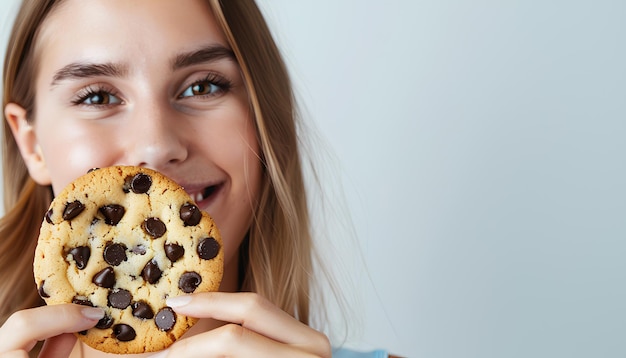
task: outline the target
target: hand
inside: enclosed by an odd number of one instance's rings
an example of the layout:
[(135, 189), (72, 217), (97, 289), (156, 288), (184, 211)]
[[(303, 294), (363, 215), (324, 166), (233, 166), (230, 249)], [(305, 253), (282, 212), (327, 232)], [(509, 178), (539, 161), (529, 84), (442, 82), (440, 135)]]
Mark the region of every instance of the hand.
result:
[(210, 293), (200, 293), (168, 299), (167, 304), (178, 313), (199, 318), (210, 318), (230, 323), (216, 329), (181, 340), (153, 357), (169, 357), (271, 357), (275, 358), (286, 357), (294, 358), (301, 357), (331, 357), (331, 347), (327, 337), (295, 319), (255, 293), (234, 293), (212, 292)]
[(46, 341), (39, 357), (65, 357), (70, 355), (77, 337), (70, 333), (82, 331), (93, 327), (105, 315), (102, 309), (72, 304), (45, 306), (19, 311), (10, 316), (0, 330), (0, 358), (17, 357), (28, 357), (28, 352), (33, 349), (37, 342), (42, 340)]

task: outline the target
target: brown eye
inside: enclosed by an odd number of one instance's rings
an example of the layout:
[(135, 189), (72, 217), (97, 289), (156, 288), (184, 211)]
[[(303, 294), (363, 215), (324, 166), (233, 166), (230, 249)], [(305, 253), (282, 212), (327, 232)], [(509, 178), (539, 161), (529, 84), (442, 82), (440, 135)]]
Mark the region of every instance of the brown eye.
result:
[(111, 102), (110, 97), (108, 94), (104, 93), (94, 93), (94, 94), (87, 98), (84, 102), (86, 104), (90, 104), (103, 105), (108, 104)]
[(76, 100), (72, 102), (77, 105), (98, 106), (104, 106), (118, 104), (122, 103), (122, 100), (111, 90), (103, 88), (99, 86), (90, 86), (80, 91), (77, 96)]
[(188, 87), (181, 95), (181, 97), (185, 97), (202, 96), (211, 95), (219, 93), (222, 89), (221, 87), (213, 83), (207, 81), (203, 81), (194, 84)]
[(197, 84), (193, 86), (192, 87), (192, 92), (196, 95), (204, 95), (213, 92), (211, 87), (218, 87), (210, 84)]
[(87, 105), (103, 105), (118, 104), (123, 101), (111, 93), (106, 91), (100, 90), (96, 91), (86, 94), (82, 99), (81, 103)]
[(197, 97), (201, 99), (208, 99), (212, 97), (217, 97), (228, 92), (232, 88), (232, 83), (225, 77), (219, 74), (211, 72), (191, 83), (185, 88), (179, 96), (179, 98), (192, 98)]

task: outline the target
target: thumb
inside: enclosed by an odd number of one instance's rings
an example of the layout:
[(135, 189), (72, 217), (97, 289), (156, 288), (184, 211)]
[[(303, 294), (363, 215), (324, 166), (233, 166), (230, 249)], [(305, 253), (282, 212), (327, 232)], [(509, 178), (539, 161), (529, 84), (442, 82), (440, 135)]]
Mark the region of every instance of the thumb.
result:
[(75, 335), (71, 333), (66, 333), (47, 339), (45, 342), (39, 356), (40, 358), (53, 357), (68, 357), (70, 354), (77, 340)]

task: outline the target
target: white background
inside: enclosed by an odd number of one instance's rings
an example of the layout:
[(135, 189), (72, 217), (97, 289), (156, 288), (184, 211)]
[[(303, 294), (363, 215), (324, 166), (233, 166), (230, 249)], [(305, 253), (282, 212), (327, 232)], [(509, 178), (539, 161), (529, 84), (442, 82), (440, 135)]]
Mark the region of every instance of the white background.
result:
[[(262, 5), (289, 64), (307, 119), (313, 121), (336, 155), (348, 205), (371, 279), (356, 279), (361, 335), (350, 342), (362, 348), (381, 347), (409, 357), (625, 357), (626, 328), (626, 160), (626, 1), (451, 0), (261, 0)], [(16, 0), (2, 1), (0, 11), (4, 15)], [(3, 36), (9, 27), (3, 18)]]

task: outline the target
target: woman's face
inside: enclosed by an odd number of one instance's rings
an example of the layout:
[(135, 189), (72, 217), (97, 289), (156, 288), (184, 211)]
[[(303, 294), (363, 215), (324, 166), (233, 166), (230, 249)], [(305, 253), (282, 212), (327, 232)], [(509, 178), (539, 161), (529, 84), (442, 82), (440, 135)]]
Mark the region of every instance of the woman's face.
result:
[(94, 167), (117, 165), (137, 165), (159, 170), (182, 185), (201, 207), (214, 217), (224, 237), (227, 266), (232, 259), (251, 222), (252, 210), (258, 194), (261, 172), (255, 126), (239, 67), (206, 2), (201, 1), (109, 0), (68, 0), (51, 14), (44, 24), (35, 51), (38, 61), (38, 73), (35, 85), (36, 101), (33, 133), (44, 162), (40, 184), (51, 184), (55, 192), (59, 192), (71, 181)]

